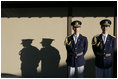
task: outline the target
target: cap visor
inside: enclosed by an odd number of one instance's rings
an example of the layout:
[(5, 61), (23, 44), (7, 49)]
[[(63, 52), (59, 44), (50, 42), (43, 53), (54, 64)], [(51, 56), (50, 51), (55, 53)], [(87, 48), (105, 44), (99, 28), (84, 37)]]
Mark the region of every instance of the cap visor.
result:
[(79, 27), (81, 26), (79, 26), (72, 26), (76, 28)]
[(109, 26), (111, 24), (102, 24), (104, 25), (108, 25)]

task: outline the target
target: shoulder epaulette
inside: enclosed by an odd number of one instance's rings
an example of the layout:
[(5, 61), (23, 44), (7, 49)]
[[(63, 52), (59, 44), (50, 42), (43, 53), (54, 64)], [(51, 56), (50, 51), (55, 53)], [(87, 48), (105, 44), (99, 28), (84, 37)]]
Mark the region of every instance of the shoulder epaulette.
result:
[(65, 37), (68, 38), (72, 35), (68, 35), (68, 36)]
[(72, 35), (70, 35), (66, 36), (66, 38), (64, 44), (64, 45), (68, 44), (68, 38)]
[(98, 34), (94, 36), (92, 41), (92, 45), (96, 45), (97, 43), (97, 38), (95, 38), (101, 34)]
[(68, 37), (72, 36), (70, 35), (66, 36)]
[(82, 36), (88, 38), (86, 36), (81, 34)]
[(116, 36), (110, 35), (111, 36), (115, 38), (116, 38)]
[(82, 36), (88, 38), (84, 35), (82, 35)]

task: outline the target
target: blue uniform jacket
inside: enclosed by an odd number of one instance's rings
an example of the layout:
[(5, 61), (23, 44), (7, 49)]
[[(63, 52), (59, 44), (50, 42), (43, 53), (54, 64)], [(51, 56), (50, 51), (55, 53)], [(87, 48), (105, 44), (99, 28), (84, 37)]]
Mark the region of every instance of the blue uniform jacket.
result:
[(112, 36), (108, 34), (106, 41), (106, 42), (104, 45), (102, 38), (102, 34), (101, 34), (94, 36), (92, 41), (92, 45), (93, 51), (96, 57), (95, 58), (95, 65), (100, 68), (108, 68), (112, 66), (112, 56), (114, 51), (115, 45), (115, 37)]
[[(80, 34), (79, 36), (76, 45), (73, 38), (73, 34), (70, 36), (66, 37), (65, 43), (67, 52), (67, 58), (66, 63), (67, 61), (67, 66), (76, 67), (77, 67), (81, 66), (85, 64), (85, 61), (84, 56), (87, 50), (88, 46), (88, 42), (87, 38), (83, 36)], [(70, 53), (73, 54), (83, 54), (81, 55), (76, 57), (72, 55), (70, 55)]]

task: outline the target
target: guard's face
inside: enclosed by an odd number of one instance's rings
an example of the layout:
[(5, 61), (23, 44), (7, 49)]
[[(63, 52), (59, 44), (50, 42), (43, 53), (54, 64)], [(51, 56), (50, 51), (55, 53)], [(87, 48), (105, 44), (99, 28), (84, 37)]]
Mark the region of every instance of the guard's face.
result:
[(73, 28), (74, 32), (77, 33), (80, 31), (81, 27), (76, 27), (78, 28)]
[(111, 27), (107, 25), (105, 26), (101, 26), (102, 31), (104, 32), (108, 32), (110, 28)]

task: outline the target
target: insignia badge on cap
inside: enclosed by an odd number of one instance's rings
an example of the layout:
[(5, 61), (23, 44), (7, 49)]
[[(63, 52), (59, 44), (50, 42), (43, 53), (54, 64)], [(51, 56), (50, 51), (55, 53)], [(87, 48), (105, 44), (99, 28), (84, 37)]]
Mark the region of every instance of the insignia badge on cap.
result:
[(105, 21), (104, 25), (110, 24), (108, 22), (108, 21)]
[(75, 26), (79, 25), (78, 22), (75, 22)]
[(82, 26), (78, 23), (80, 22), (75, 22), (74, 27), (79, 27)]

